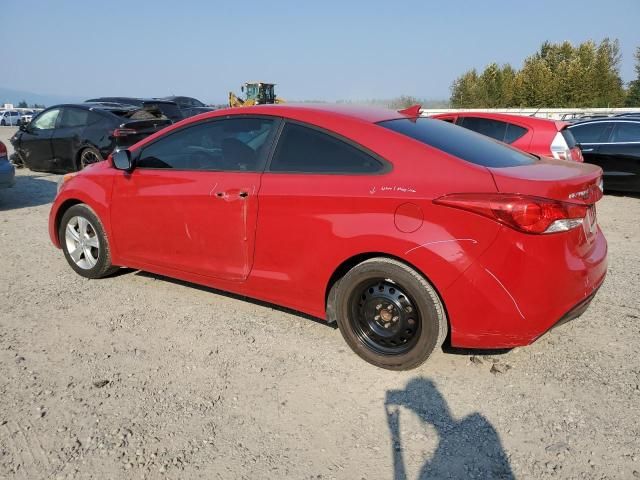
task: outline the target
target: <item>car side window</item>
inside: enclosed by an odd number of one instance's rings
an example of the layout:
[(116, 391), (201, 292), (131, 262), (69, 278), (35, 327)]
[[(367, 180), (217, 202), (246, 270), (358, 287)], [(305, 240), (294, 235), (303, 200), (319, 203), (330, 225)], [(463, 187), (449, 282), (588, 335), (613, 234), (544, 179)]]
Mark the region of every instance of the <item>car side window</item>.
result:
[(640, 142), (640, 123), (626, 122), (616, 122), (612, 137), (611, 138), (611, 142), (623, 143), (630, 142)]
[(528, 129), (514, 124), (509, 123), (507, 124), (506, 133), (504, 138), (504, 142), (510, 144), (514, 142), (523, 136), (527, 133)]
[(571, 132), (578, 143), (583, 144), (606, 142), (612, 127), (611, 122), (597, 122), (595, 123), (580, 124), (570, 127)]
[(261, 169), (271, 131), (275, 120), (267, 118), (234, 118), (201, 123), (177, 131), (161, 138), (142, 150), (135, 168), (194, 170), (232, 171), (257, 171)]
[(85, 126), (88, 123), (89, 111), (87, 110), (75, 108), (62, 108), (62, 113), (61, 120), (57, 128), (73, 128)]
[(500, 141), (504, 141), (507, 127), (507, 123), (505, 122), (489, 119), (473, 117), (460, 117), (456, 125), (458, 125), (484, 135)]
[(56, 125), (56, 122), (60, 112), (60, 109), (53, 109), (42, 113), (33, 121), (29, 124), (29, 128), (40, 130), (45, 130), (54, 129)]
[(334, 136), (315, 129), (292, 123), (287, 123), (283, 128), (276, 151), (270, 165), (269, 170), (275, 172), (308, 173), (359, 173), (368, 174), (381, 172), (386, 168), (384, 164), (372, 156), (358, 148)]

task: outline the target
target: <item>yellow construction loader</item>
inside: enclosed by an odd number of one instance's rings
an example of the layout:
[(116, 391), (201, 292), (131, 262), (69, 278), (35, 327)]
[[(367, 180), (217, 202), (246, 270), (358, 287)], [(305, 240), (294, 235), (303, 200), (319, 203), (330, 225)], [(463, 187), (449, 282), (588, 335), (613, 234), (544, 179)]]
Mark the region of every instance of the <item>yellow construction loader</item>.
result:
[(229, 107), (241, 107), (264, 104), (273, 104), (284, 103), (284, 100), (280, 98), (276, 98), (274, 91), (275, 84), (262, 82), (246, 82), (240, 89), (247, 94), (245, 99), (240, 98), (233, 92), (229, 92)]

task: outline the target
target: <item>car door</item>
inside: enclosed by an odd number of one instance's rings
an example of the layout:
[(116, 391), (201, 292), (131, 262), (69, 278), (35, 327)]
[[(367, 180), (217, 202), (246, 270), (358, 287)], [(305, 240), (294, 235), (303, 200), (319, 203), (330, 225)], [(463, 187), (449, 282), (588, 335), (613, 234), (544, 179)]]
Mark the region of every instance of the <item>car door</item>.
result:
[(63, 107), (61, 113), (60, 118), (54, 131), (51, 138), (52, 147), (55, 167), (62, 170), (78, 170), (77, 155), (84, 142), (83, 132), (88, 122), (89, 110), (72, 107)]
[(613, 130), (608, 142), (600, 144), (598, 153), (604, 172), (604, 180), (606, 188), (613, 190), (621, 190), (640, 191), (640, 122), (622, 120), (614, 122)]
[(261, 174), (278, 120), (265, 117), (236, 117), (229, 119), (218, 119), (199, 123), (182, 128), (160, 138), (134, 154), (135, 168), (131, 173), (119, 172), (115, 179), (112, 198), (111, 221), (115, 244), (125, 260), (139, 266), (150, 265), (235, 281), (244, 281), (252, 268)]
[(60, 112), (60, 108), (53, 108), (44, 111), (33, 120), (29, 124), (21, 134), (18, 149), (20, 155), (27, 167), (34, 170), (46, 170), (50, 169), (53, 163), (53, 153), (51, 140)]

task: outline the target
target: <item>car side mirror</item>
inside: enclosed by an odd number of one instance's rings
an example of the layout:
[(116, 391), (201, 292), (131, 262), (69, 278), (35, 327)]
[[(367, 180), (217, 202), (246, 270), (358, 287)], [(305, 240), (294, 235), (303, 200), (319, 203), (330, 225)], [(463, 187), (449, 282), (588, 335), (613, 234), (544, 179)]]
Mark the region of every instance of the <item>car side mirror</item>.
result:
[(131, 158), (131, 154), (128, 150), (124, 149), (115, 151), (112, 155), (112, 161), (113, 165), (116, 169), (125, 171), (129, 172), (133, 170), (133, 164)]
[(19, 125), (19, 130), (23, 132), (26, 132), (27, 130), (27, 126), (28, 124), (23, 123)]

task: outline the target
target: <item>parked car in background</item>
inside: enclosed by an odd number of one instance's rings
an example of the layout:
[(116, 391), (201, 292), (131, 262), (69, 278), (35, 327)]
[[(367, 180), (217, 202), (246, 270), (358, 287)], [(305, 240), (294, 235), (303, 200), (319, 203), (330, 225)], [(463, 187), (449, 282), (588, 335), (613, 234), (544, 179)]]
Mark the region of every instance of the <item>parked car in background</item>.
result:
[(580, 145), (586, 162), (600, 166), (603, 170), (604, 189), (619, 191), (640, 192), (640, 117), (627, 116), (583, 121), (570, 126), (570, 130), (577, 141)]
[(16, 152), (13, 163), (22, 164), (33, 170), (60, 172), (80, 170), (89, 164), (104, 160), (116, 146), (128, 146), (170, 124), (170, 120), (162, 116), (156, 116), (151, 112), (134, 106), (117, 104), (109, 105), (84, 103), (59, 105), (47, 109), (40, 113), (27, 125), (21, 126), (19, 131), (10, 139)]
[(180, 96), (171, 96), (167, 97), (164, 97), (163, 100), (173, 101), (177, 104), (183, 114), (184, 118), (187, 118), (192, 116), (210, 111), (216, 110), (216, 108), (206, 105), (202, 102), (192, 97)]
[(10, 162), (8, 158), (6, 145), (0, 141), (0, 188), (7, 188), (13, 186), (15, 181), (15, 169), (14, 165)]
[(565, 122), (555, 121), (533, 117), (495, 113), (457, 112), (436, 115), (432, 117), (455, 124), (508, 144), (514, 147), (537, 156), (544, 156), (562, 160), (583, 161), (582, 154), (571, 133), (567, 128), (569, 124)]
[(15, 110), (4, 110), (0, 112), (0, 126), (18, 126), (21, 122), (21, 115), (19, 111)]
[(134, 150), (117, 150), (109, 160), (65, 179), (50, 211), (49, 231), (52, 242), (62, 250), (71, 268), (86, 278), (99, 278), (125, 265), (279, 304), (337, 323), (347, 343), (362, 358), (380, 367), (399, 370), (419, 366), (449, 336), (453, 346), (484, 348), (511, 347), (530, 344), (558, 323), (582, 314), (602, 283), (607, 270), (607, 245), (596, 219), (595, 202), (601, 198), (601, 169), (593, 165), (539, 158), (443, 121), (417, 117), (418, 111), (396, 111), (329, 104), (322, 106), (266, 105), (221, 110), (183, 121), (135, 145)]
[(100, 97), (88, 100), (86, 102), (116, 103), (132, 105), (149, 109), (154, 108), (158, 109), (168, 118), (175, 122), (203, 112), (214, 110), (214, 108), (206, 106), (197, 100), (190, 97), (170, 97), (159, 99), (147, 99), (131, 97)]

